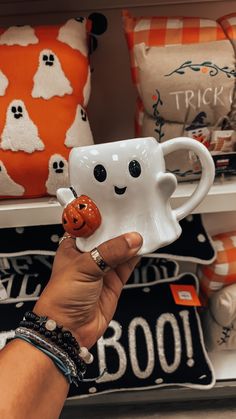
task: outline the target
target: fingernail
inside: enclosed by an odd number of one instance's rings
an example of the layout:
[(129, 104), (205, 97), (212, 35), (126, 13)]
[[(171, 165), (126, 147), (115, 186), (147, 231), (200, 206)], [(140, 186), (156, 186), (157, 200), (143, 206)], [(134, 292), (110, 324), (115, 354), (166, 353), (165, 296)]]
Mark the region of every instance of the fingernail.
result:
[(141, 235), (138, 233), (133, 232), (131, 233), (125, 234), (125, 239), (127, 242), (130, 249), (137, 249), (141, 247), (143, 241)]

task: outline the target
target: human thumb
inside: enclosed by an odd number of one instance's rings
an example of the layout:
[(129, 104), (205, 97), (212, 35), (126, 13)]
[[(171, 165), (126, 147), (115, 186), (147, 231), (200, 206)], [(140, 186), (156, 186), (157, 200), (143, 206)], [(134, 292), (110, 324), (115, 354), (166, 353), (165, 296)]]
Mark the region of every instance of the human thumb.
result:
[[(136, 255), (142, 245), (143, 240), (140, 234), (135, 232), (131, 232), (122, 235), (103, 243), (97, 247), (97, 250), (100, 258), (105, 262), (105, 266), (113, 269), (122, 264), (128, 261)], [(99, 266), (95, 259), (93, 259), (90, 252), (84, 253), (82, 258), (80, 258), (80, 271), (88, 275), (99, 277), (103, 274), (102, 270)]]

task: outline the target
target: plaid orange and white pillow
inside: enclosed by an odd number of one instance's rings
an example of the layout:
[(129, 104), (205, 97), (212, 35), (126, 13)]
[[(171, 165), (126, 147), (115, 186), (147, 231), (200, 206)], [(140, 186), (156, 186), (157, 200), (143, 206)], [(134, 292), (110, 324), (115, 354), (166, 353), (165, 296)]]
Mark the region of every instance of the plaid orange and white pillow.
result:
[(236, 48), (236, 13), (233, 13), (226, 15), (218, 19), (218, 21), (222, 27), (225, 32), (227, 36), (232, 42), (234, 44), (235, 50)]
[(203, 295), (207, 297), (211, 297), (215, 292), (221, 289), (226, 286), (236, 283), (236, 231), (215, 235), (212, 239), (216, 252), (216, 257), (215, 261), (211, 264), (207, 266), (201, 267), (199, 274), (200, 284), (201, 290)]
[(216, 21), (208, 19), (188, 17), (133, 17), (127, 10), (123, 10), (123, 17), (125, 34), (130, 54), (132, 75), (134, 83), (138, 85), (138, 71), (135, 59), (135, 55), (134, 46), (144, 42), (146, 47), (162, 47), (170, 45), (182, 45), (197, 44), (216, 41), (225, 39), (225, 35), (220, 25)]

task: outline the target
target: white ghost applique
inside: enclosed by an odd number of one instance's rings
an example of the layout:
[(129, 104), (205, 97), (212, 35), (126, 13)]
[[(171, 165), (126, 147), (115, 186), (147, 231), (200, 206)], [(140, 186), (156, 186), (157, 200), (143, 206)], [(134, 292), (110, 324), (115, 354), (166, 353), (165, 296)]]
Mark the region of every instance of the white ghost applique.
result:
[(37, 44), (39, 41), (36, 35), (34, 30), (31, 26), (27, 25), (23, 26), (14, 26), (10, 27), (0, 35), (0, 45), (5, 45), (14, 46), (12, 45), (27, 46), (33, 44)]
[(7, 111), (6, 117), (6, 121), (1, 137), (1, 148), (4, 150), (20, 151), (24, 151), (28, 153), (31, 153), (37, 150), (44, 150), (44, 145), (40, 138), (39, 138), (37, 126), (34, 123), (30, 118), (24, 103), (22, 100), (14, 99), (9, 105)]
[(0, 96), (4, 96), (9, 83), (7, 78), (0, 69)]
[(25, 191), (24, 187), (14, 182), (8, 174), (5, 166), (3, 162), (1, 160), (0, 162), (0, 195), (3, 196), (21, 196), (23, 195)]
[(68, 187), (69, 185), (68, 170), (68, 163), (66, 159), (62, 156), (59, 154), (55, 154), (53, 155), (52, 155), (49, 161), (49, 171), (48, 178), (46, 182), (46, 189), (48, 194), (52, 195), (56, 195), (57, 189), (61, 187)]
[(75, 119), (74, 120), (71, 126), (67, 131), (66, 134), (65, 145), (68, 147), (75, 147), (80, 146), (89, 145), (93, 144), (93, 138), (88, 119), (86, 112), (82, 107), (81, 105), (78, 105), (76, 111)]
[(89, 55), (88, 54), (87, 29), (86, 31), (86, 19), (81, 17), (82, 18), (68, 20), (59, 30), (58, 36), (57, 39), (62, 42), (70, 46), (70, 47), (79, 51), (85, 56)]
[(70, 82), (66, 77), (64, 73), (59, 60), (55, 53), (51, 50), (45, 49), (40, 52), (39, 59), (39, 65), (37, 71), (34, 76), (34, 84), (32, 92), (32, 97), (37, 98), (42, 97), (40, 98), (49, 99), (55, 96), (63, 96), (66, 94), (71, 94), (73, 90), (70, 84)]
[(90, 69), (88, 69), (88, 73), (86, 82), (83, 89), (83, 95), (84, 99), (83, 106), (86, 107), (87, 107), (87, 106), (91, 92), (91, 74)]

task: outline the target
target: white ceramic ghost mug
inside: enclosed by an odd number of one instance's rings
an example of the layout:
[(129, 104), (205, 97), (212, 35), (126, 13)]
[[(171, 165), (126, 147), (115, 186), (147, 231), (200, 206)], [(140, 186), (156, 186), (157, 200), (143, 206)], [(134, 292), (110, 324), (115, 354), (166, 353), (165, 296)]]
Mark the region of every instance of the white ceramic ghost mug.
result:
[[(205, 146), (193, 139), (181, 137), (160, 144), (153, 138), (140, 138), (75, 148), (71, 151), (69, 159), (69, 172), (70, 184), (78, 196), (86, 195), (94, 201), (100, 211), (102, 219), (101, 225), (89, 238), (76, 237), (76, 245), (82, 251), (90, 251), (103, 242), (124, 233), (135, 231), (139, 232), (143, 238), (143, 244), (139, 252), (140, 255), (152, 252), (157, 249), (173, 242), (180, 236), (181, 232), (179, 221), (192, 212), (200, 203), (206, 195), (213, 182), (215, 172), (213, 160)], [(176, 209), (171, 209), (170, 198), (177, 186), (177, 180), (173, 174), (165, 172), (165, 163), (164, 156), (179, 149), (188, 149), (197, 154), (202, 166), (202, 175), (197, 187), (190, 198), (183, 205)], [(76, 198), (70, 188), (62, 188), (57, 191), (58, 201), (64, 206)]]

